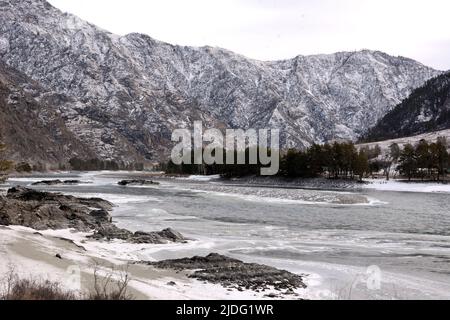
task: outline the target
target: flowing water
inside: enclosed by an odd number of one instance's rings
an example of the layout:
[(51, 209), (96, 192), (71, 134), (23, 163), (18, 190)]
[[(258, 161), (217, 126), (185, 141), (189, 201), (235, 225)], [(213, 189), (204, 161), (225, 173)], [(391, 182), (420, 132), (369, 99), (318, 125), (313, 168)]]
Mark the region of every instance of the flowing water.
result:
[[(219, 182), (163, 180), (159, 186), (137, 187), (121, 187), (116, 184), (120, 177), (98, 173), (82, 173), (65, 175), (93, 183), (74, 186), (56, 186), (43, 189), (82, 196), (99, 196), (118, 204), (112, 214), (119, 226), (132, 230), (155, 231), (170, 227), (195, 240), (186, 244), (151, 246), (147, 249), (131, 253), (136, 257), (147, 260), (183, 257), (217, 252), (249, 262), (258, 262), (306, 275), (308, 297), (334, 299), (426, 299), (431, 298), (450, 299), (450, 193), (418, 193), (375, 191), (343, 192), (294, 189), (227, 186)], [(13, 179), (8, 183), (26, 185), (45, 178), (41, 177)], [(338, 204), (341, 197), (367, 199), (366, 203)], [(62, 174), (49, 177), (64, 179)]]

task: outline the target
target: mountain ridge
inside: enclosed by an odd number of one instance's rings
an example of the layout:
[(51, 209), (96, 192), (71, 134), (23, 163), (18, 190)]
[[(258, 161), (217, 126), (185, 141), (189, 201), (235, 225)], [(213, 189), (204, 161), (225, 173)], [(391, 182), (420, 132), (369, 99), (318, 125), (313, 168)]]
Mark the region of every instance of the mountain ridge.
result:
[(191, 127), (193, 120), (202, 120), (208, 127), (245, 129), (269, 127), (281, 129), (283, 147), (305, 147), (313, 143), (330, 141), (336, 139), (356, 139), (389, 110), (404, 99), (411, 91), (440, 72), (407, 58), (393, 57), (378, 51), (343, 52), (327, 55), (298, 56), (292, 59), (273, 61), (261, 61), (247, 58), (225, 49), (210, 47), (193, 47), (172, 45), (138, 33), (117, 36), (69, 14), (63, 13), (43, 0), (21, 0), (12, 2), (3, 0), (0, 4), (0, 15), (5, 18), (0, 24), (0, 59), (50, 90), (74, 99), (74, 105), (55, 106), (62, 115), (69, 130), (86, 145), (91, 146), (99, 157), (107, 159), (117, 158), (130, 162), (139, 157), (149, 160), (163, 159), (170, 151), (172, 129)]

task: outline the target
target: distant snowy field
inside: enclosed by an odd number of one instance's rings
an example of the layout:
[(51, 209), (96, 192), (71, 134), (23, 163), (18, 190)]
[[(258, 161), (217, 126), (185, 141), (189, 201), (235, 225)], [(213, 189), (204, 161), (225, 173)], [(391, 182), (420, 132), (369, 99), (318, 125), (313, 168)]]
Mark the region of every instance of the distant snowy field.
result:
[(429, 183), (413, 182), (404, 182), (392, 180), (388, 181), (384, 180), (365, 180), (370, 183), (362, 186), (363, 188), (384, 191), (414, 192), (435, 193), (450, 193), (450, 184)]
[(383, 151), (387, 150), (391, 144), (396, 143), (401, 146), (409, 143), (414, 145), (418, 142), (423, 139), (432, 142), (436, 141), (438, 137), (446, 137), (448, 142), (450, 142), (450, 128), (445, 130), (437, 131), (423, 134), (419, 135), (401, 138), (376, 142), (356, 145), (359, 147), (363, 147), (367, 146), (371, 148), (378, 144)]

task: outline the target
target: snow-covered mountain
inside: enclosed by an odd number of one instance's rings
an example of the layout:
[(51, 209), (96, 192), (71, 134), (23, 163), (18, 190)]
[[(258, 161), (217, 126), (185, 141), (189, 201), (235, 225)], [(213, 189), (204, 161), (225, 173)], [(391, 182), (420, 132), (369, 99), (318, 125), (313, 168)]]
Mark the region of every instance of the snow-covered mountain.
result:
[(323, 142), (335, 139), (355, 139), (365, 132), (392, 108), (409, 95), (411, 91), (439, 72), (407, 58), (390, 56), (378, 51), (343, 52), (329, 55), (299, 56), (289, 60), (270, 62), (256, 61), (223, 49), (207, 47), (197, 48), (171, 45), (140, 34), (117, 36), (53, 7), (44, 0), (0, 0), (0, 59), (10, 66), (27, 75), (47, 89), (70, 98), (74, 102), (54, 105), (56, 111), (76, 138), (92, 148), (99, 157), (134, 161), (138, 155), (148, 159), (158, 159), (170, 149), (171, 131), (175, 128), (191, 126), (194, 120), (203, 120), (207, 127), (254, 128), (269, 127), (282, 129), (283, 146), (288, 147), (303, 147), (315, 142)]

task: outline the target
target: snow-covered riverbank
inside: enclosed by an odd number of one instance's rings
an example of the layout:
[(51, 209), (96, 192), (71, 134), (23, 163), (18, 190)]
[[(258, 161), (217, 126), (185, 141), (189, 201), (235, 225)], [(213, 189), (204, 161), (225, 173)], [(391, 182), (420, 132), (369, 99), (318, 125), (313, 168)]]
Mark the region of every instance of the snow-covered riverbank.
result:
[(444, 183), (430, 182), (412, 182), (393, 180), (388, 181), (384, 180), (365, 180), (369, 183), (362, 185), (362, 188), (369, 189), (384, 191), (412, 192), (431, 193), (450, 193), (450, 183), (442, 184)]
[[(295, 289), (296, 295), (283, 295), (275, 289), (271, 289), (264, 291), (242, 290), (234, 290), (226, 288), (221, 285), (204, 282), (189, 277), (189, 272), (155, 268), (151, 266), (129, 263), (138, 262), (142, 257), (139, 253), (146, 249), (161, 250), (183, 250), (182, 246), (190, 246), (183, 244), (166, 244), (162, 245), (132, 244), (117, 240), (109, 242), (86, 240), (87, 234), (68, 229), (64, 230), (47, 230), (37, 232), (33, 229), (19, 226), (0, 226), (0, 275), (6, 275), (12, 267), (15, 273), (24, 278), (40, 278), (60, 283), (64, 289), (77, 291), (81, 293), (92, 290), (94, 267), (100, 267), (105, 273), (113, 267), (117, 270), (125, 270), (125, 266), (131, 280), (129, 284), (129, 292), (137, 299), (267, 299), (275, 298), (294, 299), (305, 299), (318, 298), (313, 291), (305, 289)], [(80, 276), (81, 286), (77, 286), (74, 276), (74, 270)]]
[(220, 176), (193, 176), (175, 179), (180, 181), (203, 182), (211, 182), (215, 185), (242, 185), (267, 187), (288, 188), (297, 188), (327, 190), (362, 190), (367, 189), (385, 191), (412, 192), (435, 193), (450, 193), (450, 183), (434, 182), (427, 182), (399, 180), (392, 179), (388, 181), (384, 179), (365, 179), (362, 183), (352, 180), (337, 180), (321, 178), (309, 179), (288, 179), (277, 177), (248, 177), (232, 179), (220, 179)]

